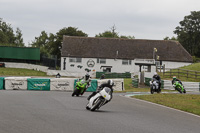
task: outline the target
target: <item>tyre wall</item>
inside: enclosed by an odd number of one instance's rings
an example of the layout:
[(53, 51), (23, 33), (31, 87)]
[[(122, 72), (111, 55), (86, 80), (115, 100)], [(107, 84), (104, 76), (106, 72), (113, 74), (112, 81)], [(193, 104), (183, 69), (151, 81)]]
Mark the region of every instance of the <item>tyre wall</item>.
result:
[(27, 79), (32, 77), (7, 77), (3, 80), (5, 80), (5, 89), (8, 90), (27, 90)]
[[(0, 89), (11, 90), (27, 90), (48, 91), (52, 90), (63, 91), (72, 91), (75, 87), (77, 79), (75, 78), (40, 78), (22, 77), (0, 77)], [(91, 84), (91, 86), (85, 91), (92, 92), (93, 92), (97, 90), (95, 89), (103, 83), (107, 82), (109, 79), (105, 79), (101, 80), (97, 79), (92, 79)], [(125, 90), (124, 85), (124, 79), (111, 79), (114, 81), (114, 85), (113, 89), (116, 91), (120, 91)]]

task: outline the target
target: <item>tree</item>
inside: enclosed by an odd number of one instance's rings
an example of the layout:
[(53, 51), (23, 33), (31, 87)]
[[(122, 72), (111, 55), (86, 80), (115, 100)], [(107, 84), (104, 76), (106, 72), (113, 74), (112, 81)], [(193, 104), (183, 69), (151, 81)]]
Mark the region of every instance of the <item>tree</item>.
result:
[(42, 31), (39, 37), (35, 37), (35, 40), (31, 42), (32, 47), (36, 47), (40, 48), (40, 55), (43, 56), (49, 56), (48, 42), (49, 42), (48, 34), (44, 31)]
[(19, 28), (17, 28), (15, 38), (15, 44), (20, 47), (23, 47), (24, 45), (21, 31)]
[(116, 31), (116, 26), (114, 26), (116, 25), (112, 26), (110, 31), (108, 30), (102, 33), (100, 33), (97, 35), (94, 36), (96, 37), (100, 37), (113, 38), (119, 38), (119, 36), (117, 32)]
[(53, 55), (57, 55), (57, 58), (60, 58), (61, 56), (61, 51), (60, 51), (62, 47), (63, 36), (65, 35), (70, 36), (82, 36), (86, 37), (89, 35), (80, 30), (77, 29), (79, 28), (74, 27), (70, 27), (66, 28), (66, 27), (64, 28), (60, 30), (58, 30), (60, 31), (56, 33), (56, 40), (52, 45), (52, 49), (51, 54)]
[(133, 36), (127, 36), (121, 35), (120, 38), (131, 39), (135, 39), (135, 37)]
[(1, 45), (17, 46), (24, 46), (22, 35), (21, 31), (18, 27), (17, 29), (16, 34), (15, 36), (13, 29), (10, 24), (9, 24), (5, 22), (4, 22), (2, 18), (0, 18), (0, 41)]
[(73, 27), (67, 27), (69, 28), (64, 28), (58, 31), (55, 35), (51, 33), (49, 35), (44, 31), (42, 31), (39, 37), (35, 37), (35, 40), (29, 45), (32, 45), (32, 47), (38, 47), (40, 48), (40, 52), (43, 57), (44, 55), (49, 57), (51, 55), (57, 56), (57, 58), (60, 58), (61, 56), (61, 51), (60, 51), (62, 47), (63, 36), (65, 35), (70, 36), (88, 36), (88, 35), (77, 28)]
[(114, 25), (109, 29), (111, 30), (108, 30), (102, 33), (100, 33), (96, 35), (95, 36), (95, 37), (99, 37), (112, 38), (120, 38), (131, 39), (135, 39), (135, 37), (133, 36), (127, 36), (123, 35), (119, 36), (119, 35), (116, 31), (116, 26)]
[(174, 32), (176, 34), (179, 41), (188, 52), (192, 55), (200, 57), (200, 11), (192, 11), (190, 15), (184, 17), (184, 20), (183, 20), (179, 22), (180, 26), (177, 26)]
[(178, 41), (178, 39), (177, 38), (173, 36), (174, 37), (170, 38), (167, 36), (162, 40), (169, 40)]

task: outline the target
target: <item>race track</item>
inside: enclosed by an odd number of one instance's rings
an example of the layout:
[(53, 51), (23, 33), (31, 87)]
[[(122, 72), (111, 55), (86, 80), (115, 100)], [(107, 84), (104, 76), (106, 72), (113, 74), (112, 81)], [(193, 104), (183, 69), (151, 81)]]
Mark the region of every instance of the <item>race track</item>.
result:
[(186, 113), (175, 110), (152, 104), (142, 101), (121, 96), (121, 94), (114, 94), (112, 101), (95, 112), (86, 111), (85, 106), (87, 102), (86, 98), (90, 93), (88, 92), (84, 94), (86, 96), (78, 97), (71, 97), (71, 92), (51, 91), (13, 91), (0, 90), (0, 133), (200, 133), (200, 117)]

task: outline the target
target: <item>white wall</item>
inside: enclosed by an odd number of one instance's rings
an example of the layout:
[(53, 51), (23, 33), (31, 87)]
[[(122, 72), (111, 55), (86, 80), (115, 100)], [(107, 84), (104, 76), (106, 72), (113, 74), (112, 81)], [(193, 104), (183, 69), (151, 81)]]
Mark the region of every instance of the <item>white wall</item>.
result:
[[(95, 75), (96, 71), (101, 72), (103, 72), (103, 68), (100, 67), (103, 66), (112, 66), (111, 71), (112, 72), (116, 72), (120, 73), (129, 72), (133, 74), (134, 75), (139, 75), (139, 66), (136, 66), (135, 63), (146, 63), (150, 64), (154, 62), (154, 60), (150, 59), (136, 59), (131, 61), (131, 65), (122, 65), (122, 59), (106, 59), (106, 64), (103, 64), (97, 63), (97, 58), (82, 58), (82, 62), (80, 63), (69, 62), (69, 57), (61, 57), (61, 71), (65, 71), (69, 73), (81, 73), (81, 75), (84, 75), (84, 73), (88, 73), (84, 70), (87, 68), (91, 70), (90, 74), (93, 75)], [(166, 65), (165, 66), (165, 68), (176, 68), (189, 65), (192, 63), (178, 62), (163, 61), (162, 64)], [(155, 70), (155, 67), (153, 66), (151, 66), (151, 72), (145, 72), (145, 77), (150, 77), (154, 74)], [(93, 60), (95, 64), (94, 63), (94, 67), (88, 67), (87, 64), (88, 60)], [(65, 70), (63, 70), (64, 64), (64, 58), (66, 58), (66, 65)], [(146, 66), (142, 67), (141, 71), (147, 71)], [(76, 66), (81, 65), (82, 67), (81, 69)], [(69, 66), (72, 64), (74, 64), (74, 67)]]
[[(86, 72), (85, 69), (86, 68), (90, 69), (91, 71), (91, 72), (102, 71), (103, 73), (103, 68), (100, 67), (103, 66), (112, 66), (111, 71), (112, 72), (124, 73), (125, 72), (134, 72), (134, 69), (135, 65), (133, 60), (132, 59), (131, 65), (122, 65), (122, 60), (120, 59), (114, 60), (116, 59), (106, 59), (106, 64), (103, 64), (97, 63), (97, 58), (82, 58), (82, 63), (75, 63), (69, 62), (69, 58), (68, 57), (62, 57), (61, 60), (61, 70), (63, 70), (64, 64), (63, 65), (64, 59), (65, 58), (66, 58), (66, 71), (73, 72)], [(94, 67), (88, 67), (87, 64), (88, 60), (93, 60), (95, 63)], [(83, 66), (81, 69), (76, 66), (80, 65)], [(69, 66), (72, 64), (74, 64), (74, 67)]]

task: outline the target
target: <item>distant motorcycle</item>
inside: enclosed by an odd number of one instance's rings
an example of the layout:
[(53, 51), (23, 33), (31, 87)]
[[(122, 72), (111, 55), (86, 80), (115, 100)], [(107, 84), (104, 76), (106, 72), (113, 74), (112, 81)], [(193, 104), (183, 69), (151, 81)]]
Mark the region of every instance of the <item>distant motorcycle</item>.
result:
[(176, 81), (173, 85), (173, 86), (175, 89), (176, 90), (181, 93), (186, 93), (186, 91), (184, 87), (180, 82)]
[(86, 109), (92, 111), (98, 110), (101, 106), (102, 106), (108, 101), (111, 99), (111, 94), (112, 92), (110, 88), (106, 87), (104, 87), (101, 91), (92, 97), (90, 99), (88, 102), (87, 106), (86, 104)]
[(159, 81), (154, 78), (150, 81), (150, 91), (152, 95), (154, 92), (160, 93), (161, 91), (161, 89), (159, 89)]
[(83, 78), (82, 80), (78, 80), (76, 83), (75, 87), (72, 94), (72, 98), (75, 94), (76, 96), (83, 95), (87, 88), (87, 83)]

